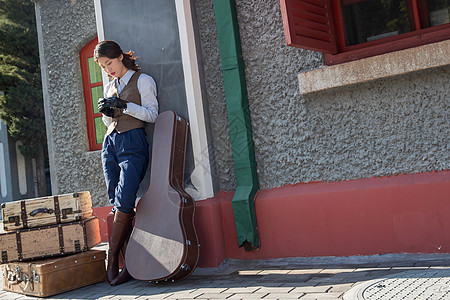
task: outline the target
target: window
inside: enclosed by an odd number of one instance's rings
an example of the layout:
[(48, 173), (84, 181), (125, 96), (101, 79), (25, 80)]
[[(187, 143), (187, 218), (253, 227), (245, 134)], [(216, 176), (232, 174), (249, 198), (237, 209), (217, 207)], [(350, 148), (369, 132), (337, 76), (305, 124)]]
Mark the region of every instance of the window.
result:
[(97, 37), (80, 49), (80, 60), (84, 97), (86, 110), (87, 126), (89, 145), (91, 151), (97, 150), (101, 149), (102, 142), (107, 129), (102, 120), (102, 115), (98, 110), (98, 99), (103, 97), (103, 90), (101, 69), (95, 62), (93, 58), (93, 52), (98, 41)]
[(439, 41), (450, 39), (450, 0), (280, 0), (287, 45), (301, 48), (324, 52), (326, 64), (331, 65), (413, 47)]

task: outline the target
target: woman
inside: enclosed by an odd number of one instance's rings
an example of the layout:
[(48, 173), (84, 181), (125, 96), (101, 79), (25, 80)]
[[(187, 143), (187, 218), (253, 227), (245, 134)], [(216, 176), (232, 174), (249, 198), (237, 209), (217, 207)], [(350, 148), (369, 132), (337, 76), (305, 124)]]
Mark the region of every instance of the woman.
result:
[(103, 113), (103, 122), (108, 128), (102, 147), (102, 164), (107, 187), (108, 198), (113, 206), (114, 217), (113, 228), (110, 240), (108, 255), (107, 276), (108, 282), (112, 285), (118, 285), (132, 278), (127, 271), (125, 264), (120, 274), (118, 260), (120, 251), (124, 250), (132, 230), (136, 197), (140, 182), (143, 180), (149, 160), (148, 145), (144, 128), (146, 122), (154, 123), (158, 114), (157, 94), (155, 81), (148, 75), (139, 72), (140, 68), (136, 63), (136, 59), (131, 51), (123, 54), (121, 47), (115, 42), (106, 40), (97, 44), (94, 51), (94, 59), (107, 74), (111, 80), (104, 89), (104, 98), (99, 99), (98, 105), (99, 111)]

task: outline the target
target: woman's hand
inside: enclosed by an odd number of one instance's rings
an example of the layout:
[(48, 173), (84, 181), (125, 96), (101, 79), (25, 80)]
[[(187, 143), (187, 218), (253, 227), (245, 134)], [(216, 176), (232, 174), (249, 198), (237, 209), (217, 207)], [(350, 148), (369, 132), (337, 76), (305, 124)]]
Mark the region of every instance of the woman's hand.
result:
[(114, 96), (115, 97), (101, 98), (99, 99), (98, 104), (98, 108), (101, 113), (109, 117), (114, 118), (120, 117), (123, 113), (123, 109), (126, 109), (128, 101), (119, 98)]
[(100, 112), (105, 108), (113, 108), (126, 109), (128, 101), (121, 99), (117, 97), (113, 96), (113, 97), (104, 98), (100, 98), (98, 102), (98, 107)]

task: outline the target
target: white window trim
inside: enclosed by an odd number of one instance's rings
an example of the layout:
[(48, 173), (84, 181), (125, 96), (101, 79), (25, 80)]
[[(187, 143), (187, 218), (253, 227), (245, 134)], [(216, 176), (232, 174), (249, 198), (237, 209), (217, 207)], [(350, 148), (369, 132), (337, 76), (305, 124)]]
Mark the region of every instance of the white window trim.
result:
[(191, 8), (191, 0), (175, 0), (180, 41), (183, 69), (185, 81), (186, 93), (190, 127), (195, 166), (191, 176), (191, 181), (197, 190), (187, 188), (186, 191), (196, 200), (200, 200), (210, 198), (214, 196), (214, 192), (212, 176), (206, 127), (200, 78), (198, 64), (198, 60), (195, 41), (193, 18)]
[(324, 91), (330, 89), (352, 85), (371, 81), (384, 78), (392, 77), (423, 70), (450, 65), (450, 40), (444, 41), (393, 52), (332, 66), (326, 66), (322, 68), (310, 71), (303, 72), (298, 75), (300, 90), (302, 95)]

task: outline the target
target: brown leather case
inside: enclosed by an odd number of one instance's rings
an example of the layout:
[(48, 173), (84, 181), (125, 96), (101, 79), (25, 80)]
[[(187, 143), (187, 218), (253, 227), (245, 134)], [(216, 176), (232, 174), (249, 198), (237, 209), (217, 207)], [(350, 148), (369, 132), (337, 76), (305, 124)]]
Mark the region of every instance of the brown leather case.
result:
[(91, 248), (101, 243), (101, 239), (99, 225), (99, 221), (97, 217), (92, 218), (75, 222), (61, 224), (51, 225), (43, 227), (19, 230), (12, 232), (0, 232), (0, 249), (1, 255), (0, 262), (3, 263), (59, 256), (87, 251)]
[(4, 231), (11, 231), (23, 229), (32, 228), (55, 224), (66, 223), (91, 218), (93, 213), (92, 206), (91, 196), (89, 191), (83, 191), (81, 192), (36, 198), (2, 203), (2, 211), (3, 227)]
[(23, 262), (9, 263), (1, 265), (3, 277), (3, 290), (23, 294), (41, 297), (46, 297), (75, 289), (106, 280), (105, 262), (106, 252), (101, 250), (91, 250), (86, 252), (63, 257), (27, 262)]

